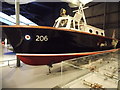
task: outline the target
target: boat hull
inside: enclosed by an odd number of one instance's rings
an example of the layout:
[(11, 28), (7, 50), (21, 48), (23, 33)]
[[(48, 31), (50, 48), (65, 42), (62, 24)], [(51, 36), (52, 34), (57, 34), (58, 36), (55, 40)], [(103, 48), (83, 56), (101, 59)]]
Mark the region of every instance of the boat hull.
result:
[(7, 35), (8, 39), (13, 47), (15, 52), (18, 53), (23, 53), (40, 54), (48, 54), (65, 53), (73, 53), (86, 52), (95, 51), (106, 50), (114, 48), (114, 44), (113, 46), (112, 43), (113, 39), (103, 37), (103, 36), (94, 35), (90, 34), (83, 33), (81, 32), (77, 32), (70, 30), (69, 31), (65, 30), (58, 29), (44, 28), (43, 27), (39, 28), (32, 28), (20, 27), (16, 28), (14, 27), (10, 27), (8, 28), (3, 28), (6, 35)]
[(112, 49), (116, 47), (118, 43), (119, 42), (115, 39), (110, 38), (102, 36), (91, 34), (79, 31), (74, 30), (62, 29), (55, 28), (51, 27), (35, 26), (3, 26), (3, 29), (10, 43), (13, 47), (15, 52), (17, 53), (24, 54), (44, 54), (47, 56), (42, 56), (40, 55), (36, 57), (32, 56), (26, 56), (18, 55), (18, 58), (24, 62), (24, 63), (32, 65), (45, 65), (47, 64), (60, 62), (60, 61), (69, 59), (74, 58), (80, 56), (84, 56), (82, 55), (73, 55), (65, 56), (67, 55), (59, 56), (53, 56), (55, 57), (48, 56), (46, 55), (58, 54), (75, 53), (88, 52), (92, 52), (106, 50)]
[(39, 65), (47, 65), (51, 66), (52, 64), (61, 62), (62, 61), (71, 59), (80, 57), (90, 55), (100, 54), (103, 53), (114, 52), (118, 50), (120, 50), (120, 49), (111, 49), (113, 50), (108, 50), (95, 52), (91, 52), (77, 53), (62, 54), (17, 54), (17, 56), (21, 61), (22, 59), (22, 63), (23, 61), (25, 64), (32, 65), (36, 65), (34, 66)]

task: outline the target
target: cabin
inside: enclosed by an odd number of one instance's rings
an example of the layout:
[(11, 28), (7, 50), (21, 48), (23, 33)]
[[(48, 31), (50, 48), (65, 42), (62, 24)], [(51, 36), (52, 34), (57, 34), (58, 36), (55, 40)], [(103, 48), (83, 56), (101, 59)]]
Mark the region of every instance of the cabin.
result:
[(105, 36), (104, 30), (91, 26), (86, 24), (85, 19), (84, 21), (85, 17), (83, 20), (83, 15), (81, 13), (75, 12), (77, 13), (73, 16), (75, 17), (72, 17), (68, 15), (63, 16), (58, 18), (55, 22), (54, 26), (52, 27), (58, 28), (62, 28), (66, 29), (75, 30), (83, 32), (85, 32), (98, 35)]

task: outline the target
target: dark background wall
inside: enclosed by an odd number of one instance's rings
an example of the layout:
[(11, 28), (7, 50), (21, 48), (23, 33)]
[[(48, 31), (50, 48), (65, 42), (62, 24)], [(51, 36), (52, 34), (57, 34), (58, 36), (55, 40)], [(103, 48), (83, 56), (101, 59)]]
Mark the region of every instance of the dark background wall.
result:
[(89, 24), (105, 30), (106, 36), (111, 37), (114, 30), (116, 31), (116, 38), (120, 39), (120, 2), (92, 2), (94, 3), (90, 3), (88, 4), (89, 8), (85, 10), (85, 13), (88, 25)]

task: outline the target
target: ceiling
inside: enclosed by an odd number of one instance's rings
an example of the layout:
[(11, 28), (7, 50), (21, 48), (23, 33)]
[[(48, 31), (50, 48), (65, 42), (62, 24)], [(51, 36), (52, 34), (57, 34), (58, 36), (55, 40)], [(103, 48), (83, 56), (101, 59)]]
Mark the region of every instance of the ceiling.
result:
[[(72, 13), (72, 8), (71, 10), (67, 3), (63, 2), (31, 2), (33, 3), (24, 4), (20, 5), (20, 14), (24, 16), (29, 19), (35, 23), (39, 25), (52, 26), (54, 23), (55, 19), (57, 19), (59, 17), (60, 13), (59, 13), (61, 8), (63, 8), (67, 9), (68, 13), (67, 11), (68, 14), (72, 14), (71, 11)], [(9, 4), (5, 2), (2, 2), (2, 12), (3, 12), (8, 15), (14, 15), (15, 13), (15, 5), (13, 4)]]
[[(75, 8), (70, 8), (68, 4), (69, 3), (63, 2), (30, 2), (32, 3), (25, 4), (21, 4), (20, 7), (20, 14), (25, 17), (32, 21), (33, 22), (40, 26), (40, 25), (45, 26), (53, 26), (54, 23), (56, 19), (60, 16), (60, 12), (61, 8), (65, 8), (67, 10), (67, 14), (71, 16), (73, 16), (74, 15), (73, 10), (77, 9)], [(6, 2), (2, 2), (2, 12), (8, 15), (15, 15), (15, 6), (14, 4), (10, 4)]]

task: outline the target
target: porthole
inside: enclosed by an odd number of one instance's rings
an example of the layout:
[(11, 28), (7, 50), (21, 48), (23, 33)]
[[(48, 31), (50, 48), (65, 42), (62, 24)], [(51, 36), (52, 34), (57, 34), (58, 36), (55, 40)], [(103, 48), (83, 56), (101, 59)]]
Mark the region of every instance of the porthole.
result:
[(89, 32), (92, 33), (93, 32), (90, 28)]
[(103, 36), (103, 33), (100, 34)]
[(96, 34), (98, 34), (98, 31), (96, 31)]

